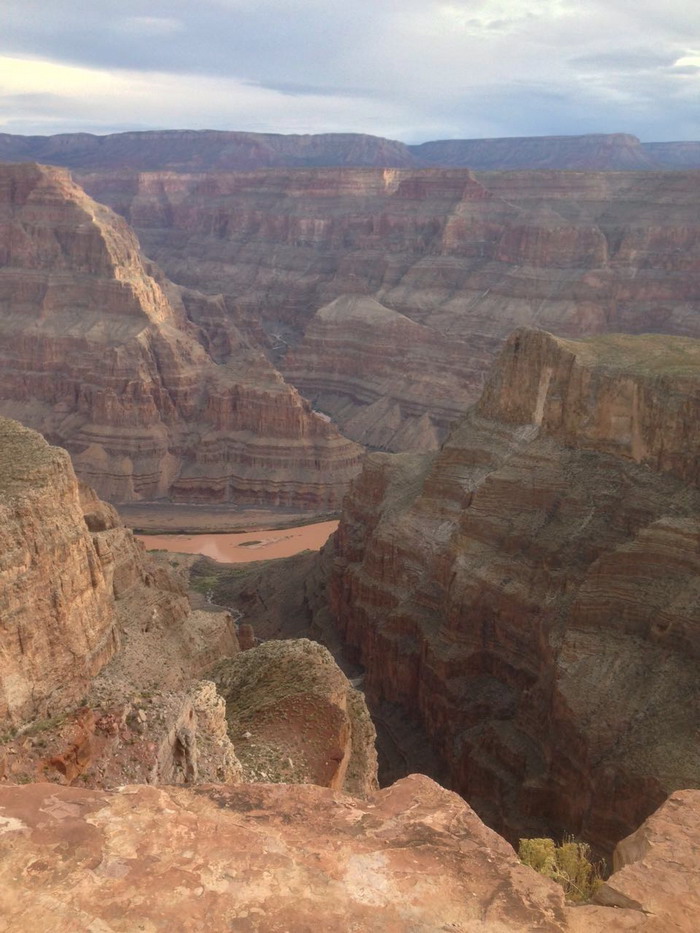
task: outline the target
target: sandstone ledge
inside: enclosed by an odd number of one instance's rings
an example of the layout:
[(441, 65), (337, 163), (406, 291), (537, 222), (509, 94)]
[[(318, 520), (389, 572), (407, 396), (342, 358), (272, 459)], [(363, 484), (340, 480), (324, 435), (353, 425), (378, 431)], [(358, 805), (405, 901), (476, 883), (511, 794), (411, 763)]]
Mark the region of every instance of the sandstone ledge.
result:
[[(670, 849), (647, 853), (641, 868), (646, 888), (642, 908), (569, 907), (557, 885), (520, 864), (509, 844), (483, 825), (464, 801), (420, 775), (411, 775), (363, 802), (325, 788), (289, 785), (204, 785), (195, 789), (128, 786), (105, 792), (41, 785), (0, 787), (0, 910), (6, 930), (63, 933), (78, 931), (217, 931), (308, 933), (321, 929), (367, 933), (506, 933), (510, 931), (606, 931), (695, 931), (698, 872), (697, 847), (682, 850), (688, 862), (677, 866)], [(681, 813), (672, 801), (653, 818), (662, 821), (665, 844), (685, 833)], [(691, 830), (697, 832), (698, 794), (686, 795), (696, 819)], [(685, 895), (674, 900), (663, 896), (664, 890)], [(623, 868), (618, 886), (627, 884)]]

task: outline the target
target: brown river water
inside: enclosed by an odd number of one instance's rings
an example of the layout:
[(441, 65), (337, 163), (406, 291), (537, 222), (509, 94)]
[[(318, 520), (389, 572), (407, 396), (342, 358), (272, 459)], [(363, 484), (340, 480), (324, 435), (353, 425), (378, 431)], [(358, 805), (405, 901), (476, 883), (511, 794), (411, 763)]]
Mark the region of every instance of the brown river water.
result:
[(277, 530), (261, 530), (243, 533), (225, 534), (155, 535), (137, 535), (148, 550), (161, 549), (178, 553), (199, 554), (224, 563), (241, 563), (293, 556), (303, 550), (319, 550), (338, 526), (338, 520)]

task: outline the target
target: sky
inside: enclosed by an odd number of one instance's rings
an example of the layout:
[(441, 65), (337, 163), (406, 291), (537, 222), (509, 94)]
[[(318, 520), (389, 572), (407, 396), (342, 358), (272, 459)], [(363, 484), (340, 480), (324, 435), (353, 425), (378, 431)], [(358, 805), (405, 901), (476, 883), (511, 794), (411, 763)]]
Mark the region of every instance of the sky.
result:
[(0, 132), (35, 134), (189, 128), (288, 133), (361, 132), (417, 143), (431, 139), (628, 132), (646, 141), (700, 140), (700, 2), (691, 0), (345, 0), (2, 0), (0, 11)]

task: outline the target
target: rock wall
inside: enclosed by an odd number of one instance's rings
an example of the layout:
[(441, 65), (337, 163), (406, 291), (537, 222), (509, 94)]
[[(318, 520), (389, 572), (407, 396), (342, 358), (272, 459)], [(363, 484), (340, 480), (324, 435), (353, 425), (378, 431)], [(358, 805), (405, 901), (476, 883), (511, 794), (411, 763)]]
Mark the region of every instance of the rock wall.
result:
[(695, 732), (700, 703), (697, 657), (700, 633), (700, 497), (698, 467), (700, 460), (700, 342), (680, 338), (611, 336), (572, 341), (523, 330), (510, 338), (481, 398), (436, 455), (372, 455), (349, 494), (331, 555), (331, 606), (343, 639), (366, 669), (365, 688), (372, 702), (390, 701), (418, 714), (448, 770), (450, 782), (490, 824), (509, 836), (576, 833), (608, 852), (675, 788), (700, 786), (700, 762)]
[(288, 379), (353, 437), (371, 446), (394, 450), (422, 449), (442, 441), (459, 412), (477, 399), (486, 373), (506, 337), (518, 326), (541, 327), (567, 338), (607, 332), (658, 332), (699, 337), (700, 243), (696, 179), (692, 172), (471, 172), (466, 169), (300, 168), (218, 174), (135, 173), (92, 173), (81, 176), (88, 190), (126, 216), (138, 231), (146, 250), (178, 283), (225, 295), (226, 317), (264, 347)]
[(336, 506), (359, 463), (361, 450), (309, 410), (309, 406), (222, 314), (221, 302), (176, 289), (140, 255), (137, 241), (123, 220), (87, 197), (62, 170), (29, 165), (0, 166), (0, 412), (30, 425), (70, 451), (78, 475), (95, 487), (100, 495), (117, 502), (168, 497), (181, 501), (259, 503), (320, 510)]
[(39, 435), (5, 419), (0, 419), (0, 552), (1, 556), (0, 629), (3, 649), (0, 664), (0, 721), (6, 726), (16, 726), (32, 718), (49, 716), (80, 700), (95, 675), (120, 646), (113, 597), (113, 561), (107, 551), (96, 546), (84, 520), (75, 478), (66, 452), (49, 446)]
[(77, 481), (67, 452), (49, 445), (39, 434), (7, 419), (0, 419), (0, 628), (2, 651), (0, 658), (0, 781), (50, 780), (70, 784), (78, 778), (91, 785), (123, 783), (125, 779), (176, 782), (236, 779), (241, 771), (226, 732), (223, 701), (211, 684), (193, 684), (216, 662), (239, 651), (233, 621), (227, 613), (191, 612), (185, 590), (166, 570), (154, 567), (130, 531), (122, 526), (114, 509)]

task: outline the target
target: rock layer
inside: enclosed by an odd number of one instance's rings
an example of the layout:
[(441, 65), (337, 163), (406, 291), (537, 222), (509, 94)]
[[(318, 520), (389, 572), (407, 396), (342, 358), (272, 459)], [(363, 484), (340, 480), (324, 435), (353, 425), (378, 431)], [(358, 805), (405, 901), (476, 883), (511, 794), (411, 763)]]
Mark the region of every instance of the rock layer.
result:
[(221, 302), (174, 289), (140, 255), (136, 239), (122, 219), (87, 197), (62, 170), (26, 165), (0, 168), (0, 411), (38, 429), (70, 451), (78, 474), (103, 496), (117, 502), (168, 496), (185, 501), (260, 503), (317, 509), (336, 506), (359, 462), (360, 449), (311, 412), (307, 404), (222, 315)]
[(363, 801), (319, 787), (266, 785), (208, 786), (195, 789), (128, 786), (109, 793), (41, 785), (0, 788), (0, 909), (8, 929), (61, 933), (82, 929), (210, 930), (216, 933), (231, 930), (300, 933), (321, 928), (374, 933), (433, 933), (437, 930), (569, 933), (660, 933), (671, 930), (695, 933), (698, 908), (698, 794), (675, 795), (641, 831), (651, 843), (642, 858), (613, 875), (606, 887), (624, 907), (568, 906), (558, 885), (519, 863), (510, 845), (484, 826), (464, 802), (420, 775), (413, 775)]
[(119, 647), (119, 636), (114, 609), (114, 560), (111, 549), (97, 544), (88, 530), (81, 507), (77, 483), (66, 452), (49, 446), (39, 435), (5, 419), (0, 419), (0, 552), (2, 556), (0, 599), (0, 627), (3, 647), (0, 668), (0, 722), (15, 726), (35, 717), (51, 715), (78, 701), (95, 675)]
[[(420, 449), (445, 439), (446, 424), (477, 398), (487, 371), (504, 339), (518, 326), (539, 326), (565, 337), (608, 332), (659, 332), (700, 337), (700, 238), (696, 178), (691, 172), (470, 172), (465, 169), (417, 169), (325, 168), (211, 174), (139, 173), (93, 173), (82, 177), (89, 191), (125, 215), (138, 231), (146, 249), (176, 282), (225, 295), (226, 314), (255, 339), (264, 343), (284, 374), (356, 439), (387, 449)], [(372, 333), (369, 349), (358, 351)]]
[(211, 685), (193, 683), (221, 657), (236, 654), (238, 647), (232, 619), (226, 612), (191, 612), (184, 590), (167, 571), (154, 567), (130, 532), (122, 526), (113, 508), (99, 500), (91, 489), (77, 482), (67, 452), (49, 445), (40, 435), (6, 419), (0, 419), (0, 549), (3, 555), (0, 585), (0, 734), (0, 779), (6, 781), (50, 780), (70, 784), (78, 778), (89, 784), (119, 783), (123, 779), (191, 782), (201, 778), (234, 779), (241, 771), (226, 733), (223, 702)]
[(512, 336), (480, 400), (436, 455), (371, 455), (348, 497), (332, 554), (331, 605), (343, 638), (366, 668), (365, 688), (371, 700), (398, 703), (418, 714), (448, 770), (451, 783), (489, 823), (509, 836), (576, 833), (608, 852), (675, 788), (700, 785), (700, 761), (695, 731), (700, 709), (699, 651), (700, 507), (700, 343), (682, 338), (609, 336), (576, 342), (524, 330)]

